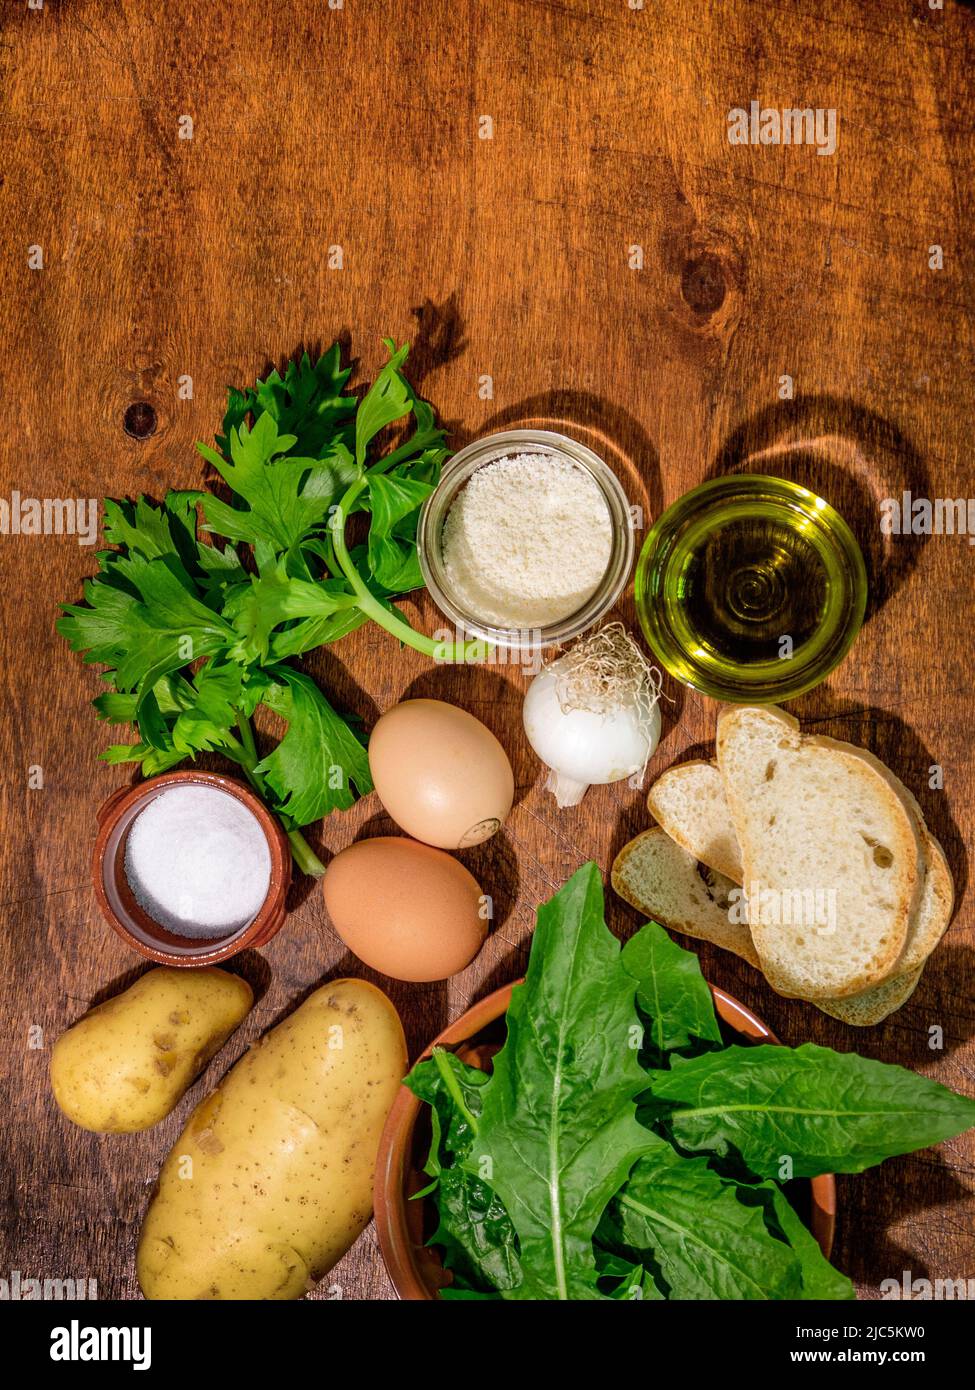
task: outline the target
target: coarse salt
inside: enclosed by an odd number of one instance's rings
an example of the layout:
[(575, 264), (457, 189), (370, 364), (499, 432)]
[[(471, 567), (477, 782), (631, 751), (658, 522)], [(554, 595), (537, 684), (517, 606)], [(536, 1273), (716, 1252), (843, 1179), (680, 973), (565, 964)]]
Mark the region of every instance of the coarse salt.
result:
[(553, 452), (508, 455), (481, 466), (473, 473), (449, 509), (442, 531), (442, 554), (447, 577), (457, 602), (481, 622), (503, 628), (536, 628), (550, 625), (572, 615), (596, 592), (610, 564), (613, 537), (610, 511), (601, 489), (590, 473), (572, 460)]
[(256, 914), (267, 896), (271, 870), (270, 854), (263, 828), (249, 809), (235, 797), (217, 788), (188, 784), (162, 790), (134, 820), (128, 832), (125, 854), (125, 873), (135, 898), (152, 919), (176, 935), (195, 938), (224, 936), (248, 924)]

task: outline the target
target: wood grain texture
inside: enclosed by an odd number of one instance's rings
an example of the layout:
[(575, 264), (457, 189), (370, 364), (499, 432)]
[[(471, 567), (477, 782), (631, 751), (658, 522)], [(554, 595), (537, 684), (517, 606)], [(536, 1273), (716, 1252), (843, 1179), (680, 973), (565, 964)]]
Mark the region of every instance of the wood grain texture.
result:
[[(450, 424), (454, 444), (515, 421), (560, 421), (601, 448), (650, 515), (710, 474), (746, 465), (782, 469), (826, 493), (857, 529), (871, 565), (872, 612), (851, 656), (823, 688), (789, 706), (809, 727), (867, 745), (902, 774), (946, 849), (960, 890), (956, 919), (908, 1006), (886, 1025), (860, 1033), (772, 993), (748, 966), (701, 946), (705, 974), (756, 1009), (787, 1042), (814, 1040), (913, 1067), (970, 1093), (975, 1085), (975, 948), (967, 850), (975, 830), (972, 599), (974, 553), (964, 537), (882, 537), (877, 502), (908, 487), (919, 497), (968, 496), (972, 485), (975, 11), (960, 2), (932, 12), (925, 0), (765, 0), (520, 2), (288, 3), (47, 3), (36, 12), (20, 1), (3, 5), (0, 203), (2, 494), (98, 497), (200, 484), (194, 440), (212, 438), (228, 383), (245, 384), (271, 361), (344, 335), (366, 380), (382, 361), (381, 335), (411, 338), (410, 376)], [(141, 1136), (97, 1137), (72, 1128), (55, 1110), (46, 1074), (55, 1035), (140, 968), (99, 918), (89, 880), (95, 808), (121, 777), (95, 758), (105, 738), (88, 705), (98, 681), (53, 633), (57, 601), (77, 597), (93, 556), (70, 537), (1, 537), (2, 1011), (8, 1079), (4, 1111), (2, 1274), (97, 1277), (101, 1297), (136, 1297), (133, 1245), (149, 1187), (190, 1106), (243, 1049), (323, 977), (358, 968), (330, 929), (317, 888), (298, 886), (289, 925), (262, 955), (239, 964), (265, 990), (251, 1017), (168, 1122)], [(388, 985), (415, 1052), (469, 1001), (523, 970), (535, 907), (589, 856), (607, 868), (617, 848), (648, 823), (641, 795), (624, 787), (593, 790), (580, 807), (557, 814), (520, 730), (521, 675), (514, 669), (439, 669), (369, 629), (309, 657), (307, 669), (368, 724), (403, 695), (438, 695), (471, 709), (503, 739), (515, 765), (519, 800), (502, 837), (464, 858), (499, 904), (497, 927), (477, 962), (444, 986)], [(870, 1297), (887, 1276), (975, 1276), (972, 1136), (841, 1182), (837, 1261)], [(729, 145), (726, 113), (749, 102), (837, 109), (838, 150)], [(713, 702), (674, 687), (652, 773), (709, 744), (717, 713)], [(332, 1277), (348, 1297), (389, 1297), (390, 1289), (371, 1228)], [(391, 826), (373, 796), (313, 831), (323, 854)], [(137, 399), (154, 406), (159, 428), (142, 442), (123, 432), (124, 411)], [(438, 616), (422, 595), (405, 606), (429, 632)], [(636, 916), (613, 901), (613, 927), (630, 932)], [(795, 400), (777, 399), (782, 374), (795, 377)], [(478, 139), (479, 116), (493, 117), (494, 139)], [(930, 246), (944, 247), (944, 269), (929, 269)], [(929, 787), (931, 765), (944, 766), (944, 790)], [(28, 247), (40, 245), (44, 270), (28, 268)], [(178, 139), (181, 115), (193, 117), (193, 140)], [(328, 247), (339, 245), (345, 268), (328, 269)], [(44, 789), (28, 788), (29, 767), (43, 768)], [(193, 377), (192, 400), (176, 396), (183, 374)], [(929, 1048), (930, 1028), (944, 1029), (944, 1050)], [(632, 245), (643, 247), (643, 269), (627, 265)]]

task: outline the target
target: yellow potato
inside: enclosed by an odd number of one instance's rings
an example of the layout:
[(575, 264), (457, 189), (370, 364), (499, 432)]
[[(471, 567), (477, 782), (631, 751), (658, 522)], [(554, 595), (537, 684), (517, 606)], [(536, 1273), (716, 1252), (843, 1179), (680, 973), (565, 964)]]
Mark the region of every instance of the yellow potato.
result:
[(243, 1057), (212, 1095), (198, 1105), (164, 1165), (142, 1229), (137, 1258), (139, 1282), (147, 1299), (285, 1300), (299, 1298), (343, 1256), (370, 1220), (374, 1169), (381, 1132), (408, 1063), (400, 1017), (384, 993), (362, 980), (344, 979), (323, 986)]
[(76, 1124), (91, 1131), (116, 1133), (143, 1131), (167, 1116), (208, 1061), (245, 1017), (254, 1001), (248, 982), (215, 968), (155, 968), (122, 993), (96, 1007), (58, 1039), (52, 1052), (50, 1073), (55, 1098), (63, 1113)]

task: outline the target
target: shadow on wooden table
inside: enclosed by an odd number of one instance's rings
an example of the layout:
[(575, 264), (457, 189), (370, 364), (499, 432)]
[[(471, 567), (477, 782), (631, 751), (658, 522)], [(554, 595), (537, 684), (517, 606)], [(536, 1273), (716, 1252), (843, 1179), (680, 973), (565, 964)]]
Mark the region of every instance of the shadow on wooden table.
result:
[(656, 448), (637, 419), (615, 402), (587, 392), (567, 389), (542, 393), (519, 401), (493, 415), (483, 426), (472, 432), (457, 427), (455, 438), (458, 447), (492, 432), (520, 428), (548, 429), (567, 434), (593, 450), (616, 472), (632, 505), (640, 508), (645, 526), (659, 515), (663, 505), (659, 458)]
[[(247, 949), (221, 963), (220, 970), (242, 977), (252, 987), (255, 1004), (260, 1001), (270, 984), (273, 976), (270, 967), (258, 951)], [(140, 958), (138, 962), (100, 986), (90, 1000), (66, 1026), (70, 1026), (90, 1010), (127, 990), (139, 979), (151, 970), (161, 968), (150, 960)]]
[[(857, 1284), (873, 1288), (892, 1278), (900, 1284), (905, 1272), (912, 1278), (962, 1278), (970, 1272), (964, 1268), (931, 1270), (924, 1258), (907, 1244), (915, 1227), (924, 1227), (924, 1213), (937, 1208), (965, 1210), (972, 1193), (937, 1151), (926, 1150), (922, 1154), (891, 1159), (878, 1168), (858, 1175), (838, 1176), (837, 1208), (838, 1216), (837, 1243), (831, 1260)], [(958, 1223), (968, 1229), (962, 1214)], [(942, 1212), (939, 1225), (946, 1220)]]
[(411, 311), (417, 322), (408, 360), (408, 374), (416, 390), (430, 373), (462, 356), (468, 346), (468, 341), (464, 336), (464, 323), (460, 312), (457, 290), (438, 303), (429, 298)]
[(880, 503), (885, 497), (900, 500), (904, 491), (923, 498), (931, 497), (928, 469), (913, 445), (893, 423), (847, 398), (822, 395), (777, 402), (746, 420), (729, 435), (708, 473), (708, 478), (753, 471), (782, 477), (805, 486), (834, 506), (848, 523), (863, 551), (870, 586), (865, 622), (882, 607), (916, 565), (926, 536), (882, 534)]
[(261, 1027), (261, 1036), (265, 1035), (299, 1008), (314, 992), (333, 981), (349, 978), (363, 980), (376, 986), (393, 1004), (404, 1027), (409, 1057), (413, 1059), (449, 1022), (448, 981), (422, 982), (401, 981), (387, 976), (365, 964), (347, 949), (341, 957), (320, 976), (287, 1001), (273, 1017)]

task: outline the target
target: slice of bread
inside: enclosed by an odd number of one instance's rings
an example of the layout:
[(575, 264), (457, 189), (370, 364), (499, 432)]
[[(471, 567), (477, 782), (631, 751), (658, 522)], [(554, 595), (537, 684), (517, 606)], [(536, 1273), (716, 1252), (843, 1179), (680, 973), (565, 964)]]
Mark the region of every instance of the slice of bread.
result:
[[(740, 884), (743, 874), (741, 858), (717, 764), (693, 761), (667, 769), (650, 790), (647, 803), (666, 833), (699, 861)], [(904, 947), (890, 977), (878, 989), (897, 978), (914, 973), (924, 963), (942, 937), (950, 921), (954, 904), (954, 884), (944, 852), (935, 837), (924, 827), (922, 817), (924, 880), (920, 900), (911, 921)], [(917, 807), (909, 791), (903, 787), (904, 794)], [(822, 1005), (829, 1013), (828, 1000)], [(891, 990), (883, 998), (893, 997)]]
[(740, 884), (742, 880), (741, 854), (717, 764), (698, 760), (688, 762), (666, 770), (651, 786), (647, 799), (648, 810), (670, 837), (702, 863)]
[(614, 890), (634, 908), (671, 930), (712, 943), (737, 955), (756, 967), (760, 964), (746, 923), (734, 921), (728, 910), (737, 886), (726, 877), (703, 868), (693, 856), (672, 841), (662, 829), (654, 827), (629, 842), (618, 854), (612, 868), (611, 880)]
[[(612, 885), (618, 894), (649, 919), (694, 938), (706, 940), (743, 958), (757, 969), (761, 967), (747, 928), (728, 919), (729, 905), (736, 885), (729, 879), (699, 863), (657, 826), (637, 837), (621, 850), (612, 869)], [(922, 967), (885, 982), (861, 994), (842, 999), (816, 1001), (814, 1007), (852, 1026), (875, 1026), (907, 1001), (916, 987), (922, 972)]]
[(904, 950), (897, 964), (896, 975), (904, 975), (923, 965), (942, 938), (952, 918), (955, 902), (955, 892), (952, 874), (942, 847), (938, 841), (925, 827), (923, 832), (924, 840), (925, 875), (922, 896), (910, 928)]
[(903, 787), (904, 794), (915, 809), (921, 828), (924, 875), (921, 895), (909, 929), (904, 948), (893, 973), (898, 976), (908, 974), (923, 964), (942, 938), (951, 920), (955, 902), (955, 892), (952, 874), (942, 847), (936, 838), (927, 830), (920, 807), (910, 792)]
[(912, 995), (923, 972), (923, 966), (889, 979), (860, 994), (841, 999), (815, 1001), (815, 1006), (827, 1014), (852, 1026), (862, 1027), (875, 1025), (900, 1008)]
[(719, 718), (716, 740), (717, 760), (742, 857), (743, 881), (748, 896), (751, 935), (767, 980), (780, 993), (814, 1000), (844, 998), (880, 984), (894, 969), (902, 953), (923, 883), (922, 829), (913, 806), (887, 768), (864, 750), (823, 737), (801, 735), (796, 719), (773, 706), (740, 706), (727, 709)]

